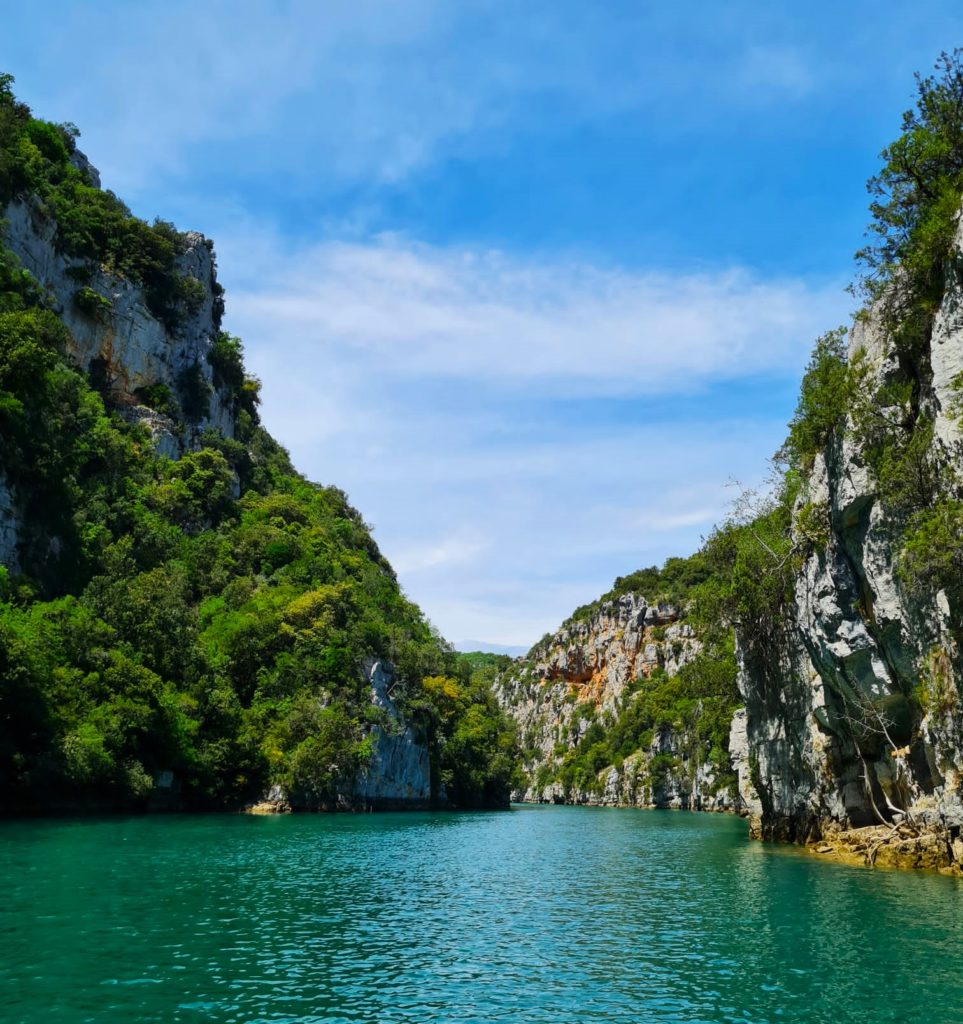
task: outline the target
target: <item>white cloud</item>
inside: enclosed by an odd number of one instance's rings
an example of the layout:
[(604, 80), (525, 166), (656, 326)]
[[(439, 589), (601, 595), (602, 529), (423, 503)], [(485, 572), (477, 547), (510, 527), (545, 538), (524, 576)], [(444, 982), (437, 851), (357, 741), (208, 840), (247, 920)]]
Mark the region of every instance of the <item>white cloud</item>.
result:
[(286, 357), (308, 362), (336, 353), (377, 366), (379, 374), (408, 378), (443, 377), (511, 383), (557, 393), (661, 393), (690, 389), (714, 381), (797, 369), (816, 335), (845, 319), (851, 304), (838, 282), (810, 283), (794, 279), (763, 280), (742, 269), (674, 274), (599, 268), (570, 261), (518, 260), (496, 252), (431, 248), (388, 238), (372, 244), (327, 243), (294, 251), (270, 244), (256, 254), (229, 242), (230, 263), (245, 266), (232, 291), (231, 315), (254, 339), (284, 333)]
[[(789, 396), (814, 336), (843, 318), (849, 300), (834, 286), (792, 280), (766, 281), (740, 269), (677, 275), (602, 268), (572, 261), (525, 259), (475, 250), (432, 248), (396, 239), (295, 248), (252, 229), (225, 238), (218, 251), (229, 293), (228, 326), (246, 340), (249, 366), (264, 380), (264, 418), (308, 476), (342, 486), (376, 530), (375, 536), (409, 592), (447, 635), (526, 645), (608, 587), (615, 576), (694, 549), (731, 503), (730, 478), (756, 482), (765, 475), (767, 458), (782, 439), (788, 406), (774, 414), (765, 392), (780, 383)], [(732, 388), (745, 397), (739, 402), (725, 401)]]
[(411, 575), (440, 567), (463, 566), (477, 561), (477, 556), (484, 551), (486, 545), (482, 540), (455, 536), (426, 544), (418, 544), (398, 549), (393, 556), (392, 563), (398, 573)]
[[(817, 75), (802, 53), (791, 47), (777, 45), (751, 46), (741, 57), (737, 65), (737, 79), (747, 91), (756, 92), (760, 100), (766, 100), (775, 95), (799, 99), (814, 91), (818, 83)], [(824, 67), (821, 74), (827, 74)]]
[[(672, 5), (409, 0), (294, 0), (276, 5), (247, 0), (69, 3), (11, 10), (0, 44), (0, 65), (18, 75), (18, 89), (46, 117), (75, 120), (106, 184), (136, 204), (205, 227), (217, 240), (231, 328), (246, 340), (250, 368), (264, 379), (264, 418), (309, 476), (347, 489), (411, 592), (447, 635), (526, 644), (606, 588), (614, 576), (693, 548), (729, 502), (728, 478), (759, 479), (789, 412), (767, 400), (766, 390), (796, 379), (814, 337), (845, 319), (850, 304), (836, 282), (760, 276), (740, 267), (678, 271), (613, 268), (559, 255), (521, 256), (481, 248), (420, 245), (400, 237), (299, 245), (236, 217), (245, 197), (255, 193), (266, 216), (304, 216), (303, 231), (324, 223), (328, 238), (363, 237), (366, 223), (384, 223), (385, 186), (498, 153), (545, 152), (560, 129), (567, 140), (605, 125), (647, 126), (681, 145), (652, 151), (712, 196), (711, 174), (685, 164), (690, 142), (740, 129), (732, 114), (832, 90), (843, 73), (862, 81), (873, 37), (857, 44), (825, 24), (751, 4), (701, 5), (681, 15)], [(434, 210), (428, 184), (420, 194), (444, 236), (446, 212)], [(831, 69), (819, 40), (834, 34), (833, 49)], [(233, 211), (228, 232), (214, 223), (224, 210)]]

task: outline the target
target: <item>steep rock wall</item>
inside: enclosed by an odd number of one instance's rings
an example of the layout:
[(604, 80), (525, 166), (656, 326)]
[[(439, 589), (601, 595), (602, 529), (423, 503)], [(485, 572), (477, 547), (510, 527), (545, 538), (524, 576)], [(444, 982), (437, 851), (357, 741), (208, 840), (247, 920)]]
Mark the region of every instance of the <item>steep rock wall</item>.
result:
[[(963, 727), (961, 723), (959, 626), (944, 590), (910, 590), (897, 572), (906, 523), (882, 500), (865, 441), (852, 415), (810, 469), (796, 509), (825, 509), (829, 538), (809, 550), (796, 577), (794, 597), (782, 635), (763, 658), (742, 646), (739, 685), (747, 706), (734, 722), (731, 746), (755, 835), (801, 841), (845, 829), (904, 820), (947, 828), (955, 836), (963, 825), (960, 770), (963, 765)], [(863, 365), (869, 395), (886, 395), (886, 385), (914, 376), (917, 393), (915, 414), (932, 423), (932, 437), (923, 456), (944, 493), (958, 493), (963, 457), (960, 411), (960, 375), (963, 371), (963, 286), (959, 266), (963, 243), (963, 227), (955, 240), (956, 256), (926, 350), (911, 366), (887, 330), (878, 306), (850, 332), (849, 359)], [(873, 414), (896, 421), (906, 416), (904, 409), (880, 407)]]
[(539, 644), (496, 681), (496, 696), (518, 725), (528, 786), (514, 794), (515, 800), (615, 806), (732, 807), (736, 795), (719, 785), (711, 766), (690, 755), (694, 747), (688, 734), (666, 727), (654, 728), (650, 743), (618, 763), (604, 768), (590, 788), (567, 787), (549, 777), (556, 774), (566, 754), (577, 746), (594, 722), (609, 726), (632, 695), (633, 684), (660, 669), (671, 677), (698, 654), (702, 646), (691, 625), (681, 620), (680, 610), (669, 605), (650, 605), (641, 595), (627, 594), (603, 604), (587, 618), (571, 622)]
[[(231, 439), (236, 427), (233, 399), (225, 389), (215, 386), (214, 372), (208, 357), (219, 328), (220, 301), (213, 247), (200, 233), (190, 232), (184, 236), (184, 249), (176, 261), (177, 272), (198, 282), (197, 300), (175, 331), (161, 322), (151, 311), (142, 286), (62, 253), (57, 245), (57, 224), (32, 196), (11, 203), (0, 213), (0, 242), (13, 253), (46, 293), (49, 304), (70, 331), (70, 354), (76, 365), (99, 380), (107, 398), (129, 422), (140, 422), (149, 429), (158, 453), (174, 460), (195, 446), (202, 431), (211, 427)], [(161, 384), (176, 396), (185, 373), (199, 373), (201, 386), (209, 392), (209, 411), (194, 423), (184, 423), (144, 404), (143, 392)], [(0, 564), (15, 571), (22, 518), (16, 493), (0, 477)], [(87, 282), (85, 286), (105, 301), (92, 312), (78, 301), (77, 269), (83, 269)], [(98, 188), (100, 177), (80, 151), (73, 153), (73, 161)]]
[(384, 722), (373, 726), (370, 735), (372, 750), (371, 759), (355, 783), (350, 799), (352, 803), (368, 807), (427, 807), (431, 799), (431, 784), (428, 748), (419, 741), (412, 727), (406, 722), (389, 694), (394, 675), (390, 666), (381, 661), (374, 661), (367, 669), (372, 705), (383, 713)]
[[(234, 437), (235, 419), (229, 395), (214, 386), (213, 370), (207, 358), (218, 329), (218, 304), (215, 261), (212, 244), (197, 232), (186, 233), (184, 250), (177, 258), (177, 270), (200, 284), (197, 301), (176, 330), (169, 329), (151, 313), (143, 289), (135, 283), (62, 254), (57, 245), (57, 225), (32, 198), (10, 203), (2, 213), (2, 240), (47, 293), (53, 308), (71, 332), (71, 356), (80, 368), (95, 372), (103, 379), (111, 399), (130, 419), (144, 419), (154, 434), (161, 452), (175, 458), (193, 445), (200, 431), (212, 426), (228, 437)], [(196, 367), (210, 391), (210, 412), (197, 422), (183, 427), (142, 405), (137, 392), (160, 383), (177, 395), (181, 374)], [(92, 314), (78, 304), (77, 267), (89, 273), (87, 287), (107, 301)]]

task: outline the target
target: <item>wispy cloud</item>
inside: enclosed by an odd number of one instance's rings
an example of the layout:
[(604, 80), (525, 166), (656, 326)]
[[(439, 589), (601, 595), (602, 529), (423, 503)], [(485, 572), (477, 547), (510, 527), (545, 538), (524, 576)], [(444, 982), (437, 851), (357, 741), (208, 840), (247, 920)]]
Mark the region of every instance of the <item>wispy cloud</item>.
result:
[(815, 63), (808, 61), (799, 50), (788, 46), (774, 45), (765, 46), (757, 45), (749, 48), (738, 60), (736, 78), (746, 90), (755, 94), (759, 100), (764, 102), (775, 97), (799, 99), (813, 92), (818, 87), (820, 74), (825, 77), (826, 71), (824, 67), (817, 73)]
[[(236, 175), (276, 173), (279, 189), (310, 181), (361, 182), (366, 189), (393, 182), (451, 155), (498, 149), (504, 138), (554, 124), (560, 110), (568, 123), (671, 104), (684, 117), (692, 98), (739, 106), (755, 84), (778, 89), (777, 101), (817, 85), (797, 49), (743, 39), (737, 10), (722, 13), (709, 4), (686, 25), (686, 46), (677, 45), (678, 19), (655, 5), (617, 4), (610, 11), (575, 2), (532, 3), (428, 0), (327, 0), (265, 4), (250, 0), (150, 0), (134, 5), (118, 0), (80, 6), (52, 0), (42, 21), (13, 11), (0, 44), (0, 63), (22, 76), (30, 98), (48, 114), (80, 122), (87, 146), (112, 187), (134, 195), (161, 182), (190, 180), (211, 157), (234, 166)], [(756, 19), (755, 5), (745, 4), (745, 16)]]
[[(731, 476), (755, 481), (781, 439), (787, 411), (774, 417), (767, 395), (774, 385), (796, 378), (815, 335), (844, 317), (849, 299), (832, 283), (764, 279), (741, 269), (672, 274), (597, 267), (589, 263), (415, 244), (398, 238), (297, 247), (254, 229), (224, 238), (219, 254), (231, 297), (227, 325), (246, 339), (249, 366), (264, 379), (264, 417), (309, 475), (344, 487), (364, 513), (408, 590), (449, 636), (478, 636), (505, 643), (529, 643), (624, 572), (694, 548), (727, 509)], [(739, 387), (744, 398), (722, 413), (719, 396)]]
[(602, 269), (580, 262), (510, 258), (497, 252), (427, 247), (390, 238), (366, 245), (331, 243), (291, 251), (276, 243), (230, 260), (244, 269), (233, 290), (231, 313), (253, 339), (284, 334), (286, 357), (302, 361), (363, 360), (383, 375), (405, 378), (448, 377), (472, 381), (488, 380), (562, 394), (662, 393), (692, 389), (714, 381), (795, 370), (816, 335), (846, 317), (850, 304), (838, 281), (813, 283), (791, 279), (764, 280), (739, 267), (713, 272), (675, 273)]
[(427, 544), (413, 545), (396, 549), (392, 561), (396, 571), (403, 574), (413, 574), (442, 567), (461, 566), (475, 562), (486, 546), (485, 542), (477, 538), (452, 536)]
[(824, 6), (817, 17), (799, 5), (695, 0), (687, 5), (571, 0), (289, 0), (269, 5), (252, 0), (104, 0), (96, 5), (50, 0), (4, 11), (0, 67), (16, 74), (22, 96), (48, 118), (75, 120), (106, 183), (145, 214), (159, 213), (214, 236), (228, 293), (228, 326), (245, 338), (250, 368), (264, 379), (264, 418), (309, 476), (347, 488), (413, 595), (448, 635), (527, 644), (626, 571), (693, 548), (731, 500), (730, 477), (757, 482), (781, 436), (812, 338), (846, 319), (850, 303), (841, 290), (861, 181), (906, 101), (912, 68), (923, 68), (963, 21), (951, 0), (904, 5), (882, 19), (869, 0)]

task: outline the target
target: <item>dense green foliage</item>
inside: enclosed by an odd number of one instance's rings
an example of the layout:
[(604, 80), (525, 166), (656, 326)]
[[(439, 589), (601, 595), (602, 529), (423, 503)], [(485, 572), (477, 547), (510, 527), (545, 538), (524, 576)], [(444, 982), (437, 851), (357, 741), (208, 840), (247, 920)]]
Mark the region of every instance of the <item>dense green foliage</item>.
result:
[(954, 607), (959, 608), (963, 602), (963, 501), (945, 498), (938, 501), (930, 508), (915, 517), (905, 542), (899, 568), (903, 580), (913, 589), (919, 591), (945, 591)]
[(697, 553), (689, 557), (669, 557), (662, 567), (652, 566), (640, 569), (624, 577), (617, 577), (609, 591), (594, 601), (579, 607), (569, 616), (564, 625), (590, 618), (603, 604), (630, 593), (644, 594), (651, 603), (679, 605), (687, 599), (691, 588), (704, 581), (710, 572), (701, 554)]
[(507, 725), (491, 691), (492, 673), (487, 670), (472, 670), (464, 659), (458, 658), (454, 666), (454, 676), (431, 676), (423, 678), (419, 698), (407, 702), (408, 713), (428, 723), (427, 733), (431, 749), (437, 753), (432, 762), (433, 786), (444, 792), (457, 807), (477, 807), (498, 805), (520, 780), (514, 728)]
[[(868, 270), (861, 283), (872, 298), (890, 293), (898, 328), (906, 342), (923, 339), (941, 298), (963, 189), (963, 49), (941, 54), (936, 66), (937, 75), (916, 76), (917, 94), (915, 106), (903, 114), (901, 135), (882, 152), (883, 168), (867, 184), (873, 199), (871, 206), (870, 243), (857, 254)], [(889, 287), (898, 274), (901, 285), (899, 297)]]
[(458, 652), (459, 664), (466, 665), (471, 672), (483, 672), (490, 675), (498, 671), (508, 669), (513, 660), (510, 656), (488, 652), (473, 651), (475, 652)]
[[(372, 755), (373, 727), (396, 728), (373, 704), (365, 672), (376, 658), (393, 664), (392, 699), (430, 748), (435, 795), (464, 806), (505, 802), (515, 763), (514, 736), (482, 679), (450, 649), (404, 594), (362, 519), (339, 489), (308, 483), (293, 470), (286, 454), (257, 423), (257, 384), (245, 376), (240, 340), (220, 333), (210, 352), (216, 386), (235, 396), (236, 437), (205, 431), (198, 448), (175, 461), (157, 457), (145, 429), (127, 424), (69, 358), (70, 334), (8, 251), (0, 252), (0, 478), (15, 496), (23, 523), (17, 575), (0, 568), (0, 808), (139, 806), (157, 798), (156, 779), (167, 778), (172, 803), (185, 806), (239, 806), (281, 783), (303, 804), (328, 807), (350, 799), (354, 777)], [(181, 237), (167, 224), (145, 225), (69, 163), (73, 134), (32, 118), (0, 80), (0, 201), (27, 194), (56, 218), (63, 250), (99, 262), (139, 283), (161, 316), (184, 307), (181, 280), (173, 268)], [(198, 420), (210, 395), (201, 375), (174, 394), (163, 384), (142, 389), (138, 398), (163, 412)], [(82, 289), (78, 301), (99, 309)]]
[(846, 329), (840, 328), (822, 336), (816, 343), (801, 383), (800, 394), (794, 415), (789, 424), (788, 436), (781, 451), (781, 457), (794, 468), (808, 467), (817, 453), (823, 451), (834, 430), (842, 423), (848, 409), (850, 388), (845, 345)]

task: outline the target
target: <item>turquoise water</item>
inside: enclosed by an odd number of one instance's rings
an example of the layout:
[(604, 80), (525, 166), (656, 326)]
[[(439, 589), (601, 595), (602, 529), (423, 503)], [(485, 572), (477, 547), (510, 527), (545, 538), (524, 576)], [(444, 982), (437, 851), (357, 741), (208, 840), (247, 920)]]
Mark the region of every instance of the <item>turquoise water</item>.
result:
[(846, 868), (746, 840), (743, 821), (699, 814), (543, 807), (505, 813), (258, 817), (221, 816), (0, 823), (0, 1021), (7, 1022), (293, 1022), (632, 1022), (963, 1022), (963, 886), (949, 878)]

